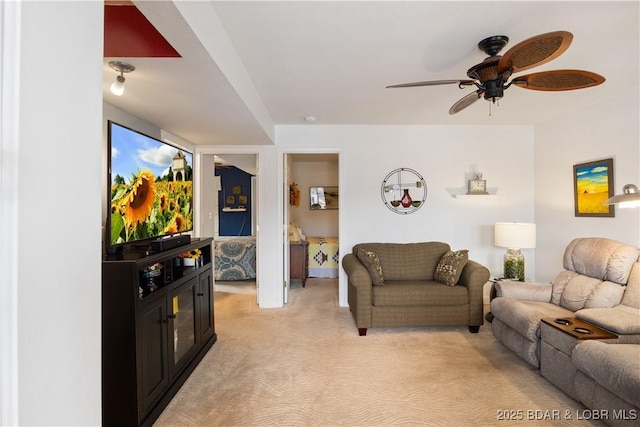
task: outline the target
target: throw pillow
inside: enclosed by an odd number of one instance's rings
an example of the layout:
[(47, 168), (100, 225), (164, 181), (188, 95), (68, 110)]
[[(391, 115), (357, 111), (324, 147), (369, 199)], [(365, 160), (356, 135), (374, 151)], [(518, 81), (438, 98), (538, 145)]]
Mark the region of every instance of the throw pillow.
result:
[(356, 254), (358, 258), (363, 264), (367, 269), (372, 279), (373, 285), (384, 285), (384, 275), (380, 263), (379, 258), (374, 252), (365, 250), (360, 248)]
[(289, 240), (292, 241), (299, 241), (301, 240), (301, 236), (299, 235), (298, 228), (296, 224), (292, 222), (292, 223), (289, 224)]
[(300, 238), (300, 240), (306, 241), (306, 236), (302, 231), (302, 229), (298, 226), (296, 226), (297, 231)]
[(434, 280), (447, 285), (452, 286), (456, 285), (461, 275), (462, 271), (468, 260), (468, 250), (460, 250), (458, 251), (449, 251), (443, 255), (436, 268), (434, 276)]

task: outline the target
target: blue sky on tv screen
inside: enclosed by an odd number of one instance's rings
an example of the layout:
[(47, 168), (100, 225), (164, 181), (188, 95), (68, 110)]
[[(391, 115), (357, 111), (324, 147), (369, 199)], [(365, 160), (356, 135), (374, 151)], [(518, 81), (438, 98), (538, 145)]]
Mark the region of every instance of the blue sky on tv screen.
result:
[[(177, 148), (123, 127), (113, 123), (111, 125), (111, 158), (112, 180), (118, 175), (122, 176), (128, 184), (133, 174), (137, 174), (139, 170), (150, 169), (155, 177), (164, 176), (168, 171), (173, 162), (173, 158), (179, 148)], [(190, 167), (193, 167), (192, 158), (192, 154), (182, 150)]]

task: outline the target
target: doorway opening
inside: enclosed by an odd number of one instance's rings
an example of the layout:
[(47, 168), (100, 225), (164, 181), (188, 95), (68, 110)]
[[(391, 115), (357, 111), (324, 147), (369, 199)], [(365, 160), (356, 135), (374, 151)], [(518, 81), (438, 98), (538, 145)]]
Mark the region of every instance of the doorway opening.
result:
[(257, 154), (213, 154), (213, 193), (211, 210), (212, 214), (208, 221), (214, 235), (214, 290), (230, 293), (255, 294), (258, 301), (257, 258), (257, 226), (256, 217), (258, 198)]
[(285, 290), (284, 301), (288, 303), (290, 289), (303, 288), (311, 278), (315, 284), (321, 283), (334, 284), (339, 278), (339, 226), (340, 222), (339, 183), (339, 153), (305, 153), (285, 153), (285, 194), (290, 194), (285, 199), (285, 217), (288, 233), (284, 250), (285, 268)]

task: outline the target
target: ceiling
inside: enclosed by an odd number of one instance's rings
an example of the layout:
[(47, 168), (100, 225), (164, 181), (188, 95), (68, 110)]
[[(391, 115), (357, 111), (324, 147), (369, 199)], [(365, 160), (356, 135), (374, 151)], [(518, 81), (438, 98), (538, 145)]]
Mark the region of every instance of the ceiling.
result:
[[(181, 57), (105, 57), (103, 89), (105, 101), (195, 144), (238, 145), (273, 144), (276, 125), (292, 124), (309, 126), (356, 124), (407, 125), (527, 125), (552, 120), (639, 89), (640, 42), (638, 1), (567, 1), (508, 1), (504, 2), (420, 1), (399, 2), (367, 1), (229, 1), (164, 2), (134, 1), (135, 5), (176, 50)], [(558, 29), (573, 32), (573, 43), (561, 57), (525, 73), (557, 69), (584, 69), (603, 75), (607, 81), (598, 87), (566, 92), (538, 92), (511, 86), (496, 106), (482, 99), (454, 116), (448, 114), (449, 106), (474, 89), (459, 89), (456, 85), (387, 89), (387, 85), (417, 81), (467, 78), (466, 70), (487, 56), (476, 47), (481, 39), (495, 35), (507, 35), (511, 40), (503, 52), (526, 38)], [(136, 65), (136, 70), (126, 76), (124, 96), (114, 97), (108, 90), (116, 75), (107, 62), (116, 59)]]

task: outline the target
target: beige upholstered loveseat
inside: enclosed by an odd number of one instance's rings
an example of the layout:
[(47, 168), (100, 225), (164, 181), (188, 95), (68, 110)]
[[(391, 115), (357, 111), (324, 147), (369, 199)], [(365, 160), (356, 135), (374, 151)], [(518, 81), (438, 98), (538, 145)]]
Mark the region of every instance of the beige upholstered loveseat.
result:
[(491, 301), (492, 331), (496, 338), (508, 348), (535, 367), (540, 367), (540, 322), (542, 318), (576, 317), (617, 334), (621, 343), (640, 343), (640, 313), (639, 307), (640, 284), (638, 279), (640, 273), (639, 248), (613, 240), (604, 238), (578, 238), (570, 242), (564, 253), (563, 264), (564, 268), (551, 283), (543, 284), (504, 281), (496, 282), (496, 298)]
[[(492, 329), (499, 341), (535, 367), (540, 366), (542, 375), (570, 396), (591, 409), (605, 415), (601, 418), (606, 424), (614, 426), (635, 425), (640, 417), (640, 274), (639, 249), (610, 239), (598, 238), (580, 238), (572, 241), (564, 251), (563, 269), (551, 284), (531, 284), (519, 282), (500, 282), (496, 284), (497, 297), (491, 301)], [(540, 325), (540, 319), (545, 318), (576, 318), (615, 334), (619, 338), (600, 340), (576, 340), (546, 324)]]
[(366, 335), (367, 328), (376, 327), (424, 326), (467, 326), (471, 332), (477, 332), (483, 323), (483, 288), (490, 276), (488, 269), (467, 257), (467, 251), (452, 251), (448, 244), (440, 242), (421, 242), (417, 243), (366, 243), (354, 245), (352, 253), (343, 256), (342, 265), (348, 277), (348, 302), (361, 337)]

